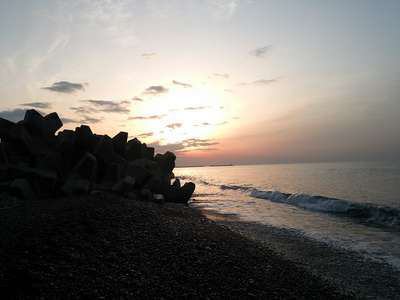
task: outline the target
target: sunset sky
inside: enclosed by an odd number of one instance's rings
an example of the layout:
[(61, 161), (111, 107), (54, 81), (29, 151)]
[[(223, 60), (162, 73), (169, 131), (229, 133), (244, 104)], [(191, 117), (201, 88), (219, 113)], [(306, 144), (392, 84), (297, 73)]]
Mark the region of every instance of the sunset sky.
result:
[(156, 147), (160, 153), (170, 149), (178, 154), (178, 165), (204, 164), (399, 159), (400, 146), (400, 1), (325, 1), (177, 0), (154, 1), (148, 0), (110, 0), (44, 1), (0, 0), (0, 117), (15, 120), (22, 119), (25, 109), (33, 107), (44, 113), (57, 111), (63, 119), (65, 128), (72, 129), (82, 123), (90, 125), (94, 132), (112, 136), (120, 131), (127, 131), (130, 135)]

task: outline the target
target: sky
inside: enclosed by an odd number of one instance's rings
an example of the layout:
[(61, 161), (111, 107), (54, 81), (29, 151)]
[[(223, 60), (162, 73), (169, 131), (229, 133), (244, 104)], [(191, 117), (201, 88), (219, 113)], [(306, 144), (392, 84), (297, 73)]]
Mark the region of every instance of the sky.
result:
[(0, 117), (16, 121), (22, 119), (26, 109), (34, 108), (44, 114), (57, 110), (63, 121), (65, 129), (73, 129), (80, 124), (88, 124), (95, 133), (112, 135), (126, 130), (131, 138), (137, 137), (160, 152), (171, 150), (178, 154), (177, 165), (274, 163), (364, 160), (400, 160), (400, 0), (375, 1), (265, 0), (78, 0), (74, 1), (44, 0), (29, 1), (15, 0), (0, 0)]

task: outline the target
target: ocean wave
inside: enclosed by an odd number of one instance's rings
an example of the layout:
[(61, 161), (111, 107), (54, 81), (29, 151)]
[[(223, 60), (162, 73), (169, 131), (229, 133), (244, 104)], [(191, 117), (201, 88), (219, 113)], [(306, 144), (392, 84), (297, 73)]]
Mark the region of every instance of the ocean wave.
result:
[(373, 224), (394, 227), (400, 227), (400, 210), (395, 208), (374, 205), (367, 203), (357, 203), (347, 200), (340, 199), (321, 196), (317, 196), (304, 194), (292, 194), (282, 193), (278, 191), (265, 191), (254, 189), (250, 192), (250, 196), (254, 197), (291, 205), (307, 210), (333, 214), (358, 219)]
[[(202, 180), (197, 180), (201, 184), (218, 186), (222, 190), (233, 190), (243, 192), (248, 194), (252, 197), (295, 206), (306, 210), (337, 215), (340, 216), (352, 218), (373, 225), (400, 228), (400, 209), (390, 207), (380, 206), (368, 203), (359, 203), (348, 200), (334, 198), (322, 196), (297, 193), (291, 194), (278, 191), (268, 191), (262, 190), (246, 185), (234, 185), (224, 184), (218, 185)], [(191, 177), (190, 179), (196, 182), (196, 177)]]

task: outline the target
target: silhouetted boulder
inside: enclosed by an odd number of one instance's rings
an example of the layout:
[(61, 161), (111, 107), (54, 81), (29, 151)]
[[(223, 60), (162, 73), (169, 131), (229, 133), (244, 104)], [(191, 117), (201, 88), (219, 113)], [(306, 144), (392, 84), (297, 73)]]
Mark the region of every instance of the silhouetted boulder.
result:
[(146, 159), (153, 160), (154, 156), (154, 148), (152, 147), (147, 147), (147, 146), (144, 142), (142, 145), (141, 153), (141, 157)]
[(91, 186), (91, 182), (88, 180), (79, 178), (71, 177), (67, 179), (67, 180), (61, 189), (64, 194), (71, 196), (72, 195), (87, 194), (90, 192)]
[(127, 141), (128, 137), (128, 133), (126, 132), (120, 132), (112, 138), (112, 142), (114, 147), (114, 151), (120, 155), (123, 156), (125, 156), (126, 150)]
[(178, 188), (172, 186), (164, 193), (164, 197), (165, 195), (167, 201), (179, 203), (187, 203), (192, 195), (195, 189), (195, 184), (191, 182), (187, 183), (185, 183), (182, 187)]
[(71, 173), (72, 176), (75, 176), (80, 178), (89, 180), (90, 182), (94, 182), (96, 178), (97, 170), (97, 161), (95, 156), (90, 153), (86, 153), (72, 170)]
[(173, 183), (172, 186), (173, 188), (178, 189), (182, 186), (181, 185), (179, 178), (176, 178)]
[(8, 120), (1, 118), (0, 119), (0, 139), (3, 139), (8, 136), (8, 134), (12, 127), (16, 124)]
[(31, 109), (26, 111), (24, 119), (22, 123), (32, 135), (41, 136), (46, 136), (47, 130), (47, 128), (46, 123), (44, 118), (40, 113), (33, 109)]
[(10, 188), (17, 196), (25, 200), (34, 200), (36, 197), (35, 193), (29, 181), (25, 179), (21, 178), (17, 178), (19, 179), (16, 179), (11, 183)]
[(3, 165), (8, 164), (8, 159), (7, 154), (5, 150), (4, 143), (0, 141), (0, 165)]
[(63, 125), (63, 124), (61, 120), (56, 112), (54, 112), (49, 114), (44, 117), (46, 126), (47, 128), (47, 133), (50, 137), (50, 135), (54, 135), (58, 129), (59, 130)]
[(130, 161), (131, 161), (142, 158), (142, 145), (140, 141), (136, 138), (132, 139), (133, 140), (128, 141), (126, 148), (126, 158)]
[(176, 158), (175, 154), (169, 151), (168, 151), (163, 154), (157, 154), (155, 157), (156, 162), (158, 163), (160, 167), (162, 172), (165, 174), (170, 174), (175, 167), (175, 162)]
[(112, 187), (112, 191), (116, 192), (120, 194), (125, 195), (134, 190), (135, 186), (135, 178), (128, 176), (126, 176)]
[(92, 132), (89, 126), (85, 125), (81, 125), (81, 126), (76, 128), (75, 130), (76, 142), (76, 150), (78, 150), (84, 153), (85, 152), (92, 152), (94, 148), (97, 139), (96, 138)]

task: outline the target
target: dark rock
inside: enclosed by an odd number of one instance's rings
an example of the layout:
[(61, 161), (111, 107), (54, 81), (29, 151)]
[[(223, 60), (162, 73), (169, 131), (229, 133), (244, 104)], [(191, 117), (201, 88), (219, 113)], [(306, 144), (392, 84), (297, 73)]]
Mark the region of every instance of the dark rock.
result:
[(126, 132), (120, 132), (112, 138), (112, 142), (114, 147), (114, 151), (120, 155), (123, 156), (125, 156), (126, 150), (127, 141), (128, 137), (128, 133)]
[(56, 112), (52, 112), (54, 113), (47, 114), (44, 118), (46, 127), (47, 134), (50, 135), (54, 135), (58, 129), (59, 130), (63, 125), (63, 124), (58, 115)]
[[(64, 130), (54, 134), (62, 127), (62, 123), (56, 112), (43, 116), (34, 109), (26, 111), (24, 120), (15, 123), (0, 118), (0, 182), (0, 191), (7, 193), (14, 191), (19, 195), (30, 188), (37, 197), (55, 196), (60, 192), (70, 195), (88, 193), (95, 187), (105, 190), (112, 190), (127, 195), (134, 195), (138, 197), (141, 192), (147, 200), (161, 202), (165, 200), (183, 203), (188, 201), (194, 190), (194, 184), (185, 184), (182, 188), (178, 178), (171, 184), (176, 157), (172, 152), (168, 152), (154, 156), (154, 148), (148, 146), (135, 138), (127, 142), (128, 133), (120, 132), (112, 138), (106, 135), (95, 135), (88, 126), (83, 125), (73, 130)], [(27, 198), (32, 198), (27, 191), (22, 197)]]
[(7, 137), (3, 138), (7, 143), (8, 147), (8, 151), (14, 154), (20, 154), (31, 153), (33, 149), (33, 142), (32, 138), (30, 134), (25, 128), (25, 127), (20, 124), (16, 124), (16, 125), (11, 127), (8, 132)]
[(142, 166), (138, 165), (133, 162), (132, 162), (128, 164), (125, 172), (127, 176), (131, 176), (131, 177), (135, 178), (136, 184), (139, 187), (143, 186), (147, 180), (148, 179), (150, 178), (151, 174), (147, 169)]
[(131, 161), (142, 158), (142, 145), (140, 141), (136, 138), (132, 139), (133, 140), (128, 141), (126, 148), (126, 158), (130, 161)]
[(164, 197), (165, 196), (167, 201), (179, 203), (187, 203), (192, 195), (195, 189), (195, 184), (191, 182), (187, 183), (185, 183), (181, 188), (177, 188), (171, 187), (164, 193)]
[(121, 179), (123, 172), (123, 168), (121, 164), (115, 163), (114, 163), (107, 164), (107, 166), (106, 171), (103, 177), (102, 181), (108, 183), (113, 183), (117, 182)]
[(16, 124), (8, 120), (1, 118), (0, 119), (0, 139), (2, 139), (8, 136), (8, 134), (12, 127)]
[(126, 176), (112, 187), (112, 191), (119, 193), (123, 195), (124, 195), (132, 191), (133, 191), (135, 184), (135, 180), (133, 177), (127, 176)]
[(98, 160), (102, 160), (104, 162), (111, 162), (113, 159), (115, 154), (114, 152), (114, 148), (112, 139), (109, 136), (105, 135), (100, 138), (100, 139), (94, 149), (93, 153), (96, 157)]
[(8, 160), (7, 153), (5, 151), (4, 143), (0, 141), (0, 165), (4, 165), (8, 164)]
[(54, 194), (58, 177), (56, 173), (52, 171), (38, 169), (24, 166), (20, 165), (21, 166), (10, 165), (8, 169), (8, 174), (9, 178), (23, 178), (29, 181), (31, 185), (39, 196), (50, 196)]
[(145, 186), (147, 188), (156, 194), (162, 194), (166, 195), (169, 191), (171, 188), (169, 181), (164, 177), (154, 176), (152, 176), (147, 182)]
[(91, 188), (91, 184), (90, 180), (73, 177), (69, 177), (61, 189), (64, 194), (69, 195), (88, 194)]
[(92, 152), (94, 148), (96, 142), (96, 138), (92, 132), (89, 126), (85, 125), (81, 125), (81, 126), (76, 128), (75, 130), (76, 140), (76, 150), (83, 152), (81, 153), (88, 152)]
[(15, 179), (11, 184), (10, 186), (11, 190), (24, 200), (34, 200), (36, 197), (35, 193), (29, 181), (25, 179), (21, 178), (17, 179)]
[(142, 199), (149, 201), (149, 202), (154, 201), (153, 194), (149, 189), (145, 188), (140, 191), (140, 195), (142, 196)]
[(156, 162), (158, 163), (160, 167), (162, 172), (165, 174), (170, 174), (175, 167), (175, 162), (176, 158), (175, 154), (169, 151), (165, 152), (167, 153), (161, 154), (157, 154), (155, 157)]
[(25, 111), (25, 118), (24, 116), (23, 124), (32, 135), (44, 137), (45, 136), (47, 136), (48, 130), (45, 119), (44, 118), (40, 113), (33, 109), (32, 109)]
[(173, 184), (172, 185), (173, 188), (178, 189), (182, 186), (181, 185), (179, 178), (176, 178)]
[(153, 160), (154, 156), (154, 148), (152, 147), (147, 147), (147, 146), (144, 142), (142, 145), (141, 157), (146, 159)]
[(86, 153), (72, 170), (72, 176), (78, 177), (82, 179), (86, 179), (90, 181), (90, 182), (94, 182), (96, 180), (97, 166), (97, 161), (95, 156), (89, 153)]
[(181, 199), (183, 203), (187, 203), (190, 199), (195, 190), (195, 184), (191, 182), (187, 182), (181, 187), (179, 191), (180, 191), (180, 199)]

